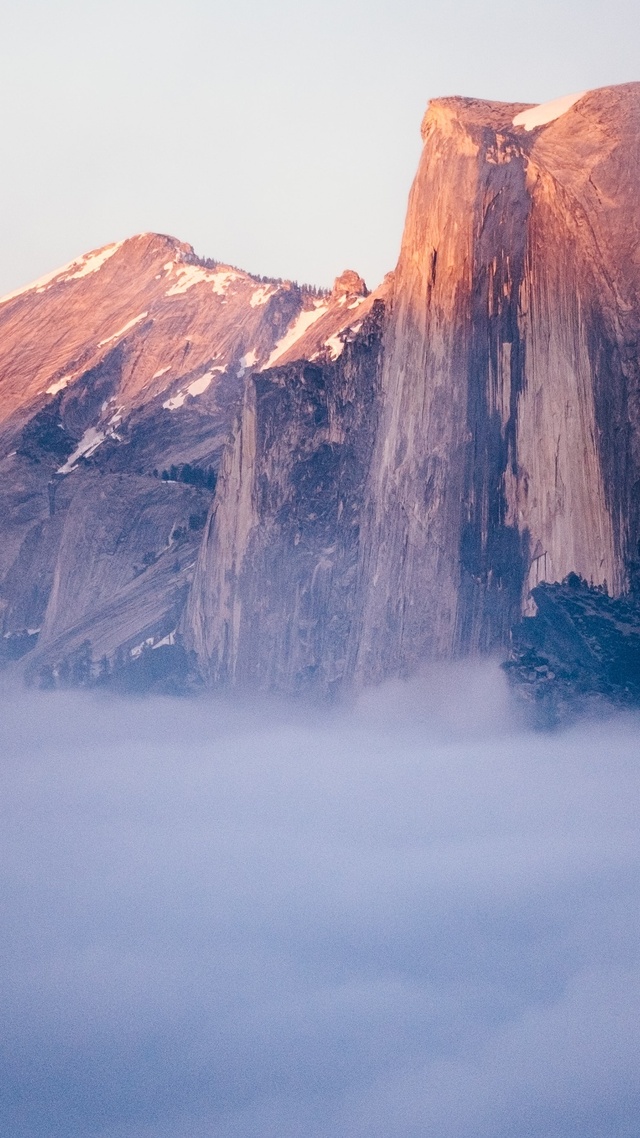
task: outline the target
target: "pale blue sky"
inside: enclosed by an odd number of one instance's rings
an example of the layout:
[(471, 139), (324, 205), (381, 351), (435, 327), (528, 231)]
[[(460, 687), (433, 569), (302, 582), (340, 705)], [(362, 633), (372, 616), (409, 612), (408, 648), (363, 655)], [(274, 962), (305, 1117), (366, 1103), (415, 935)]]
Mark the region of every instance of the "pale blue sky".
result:
[(419, 157), (421, 117), (429, 97), (451, 93), (538, 102), (577, 90), (638, 78), (638, 0), (539, 0), (535, 3), (408, 0), (226, 0), (108, 0), (0, 0), (0, 88), (2, 104), (2, 146), (0, 292), (5, 292), (98, 245), (145, 230), (168, 232), (192, 244), (201, 255), (216, 257), (254, 271), (326, 284), (346, 266), (358, 269), (373, 286), (396, 261), (409, 186)]

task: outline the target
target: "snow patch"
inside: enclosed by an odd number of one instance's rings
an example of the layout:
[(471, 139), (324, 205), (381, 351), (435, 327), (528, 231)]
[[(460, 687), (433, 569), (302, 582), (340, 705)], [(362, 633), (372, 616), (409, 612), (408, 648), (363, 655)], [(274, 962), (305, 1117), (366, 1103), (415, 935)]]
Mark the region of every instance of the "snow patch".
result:
[(327, 312), (328, 306), (320, 304), (309, 310), (303, 310), (298, 316), (285, 335), (275, 346), (268, 360), (260, 370), (263, 371), (273, 366), (284, 354), (290, 350), (293, 346), (311, 326)]
[(176, 628), (156, 643), (151, 646), (154, 650), (163, 646), (173, 646), (175, 643), (177, 628)]
[(193, 397), (200, 395), (209, 388), (212, 378), (212, 373), (209, 372), (204, 374), (190, 384), (187, 388), (187, 393)]
[(67, 460), (57, 471), (58, 474), (67, 474), (73, 471), (78, 460), (82, 457), (88, 457), (99, 447), (106, 437), (104, 433), (96, 428), (91, 427), (86, 430), (75, 451), (71, 454)]
[(141, 656), (146, 647), (153, 647), (154, 643), (154, 637), (152, 636), (144, 640), (130, 650), (130, 656), (135, 659)]
[(250, 299), (250, 306), (253, 308), (264, 304), (277, 292), (277, 288), (271, 285), (267, 285), (257, 289), (252, 295)]
[(162, 407), (171, 411), (173, 411), (179, 408), (183, 405), (186, 398), (186, 391), (179, 391), (175, 396), (163, 402)]
[(69, 375), (64, 375), (52, 384), (46, 389), (46, 394), (54, 395), (66, 388), (72, 377)]
[(252, 351), (242, 356), (239, 362), (240, 366), (237, 372), (237, 377), (242, 378), (247, 370), (255, 366), (257, 359), (257, 354), (255, 350)]
[(216, 272), (197, 265), (179, 265), (175, 270), (180, 279), (165, 294), (169, 296), (184, 293), (194, 286), (200, 283), (207, 283), (211, 285), (214, 293), (223, 297), (231, 282), (240, 278), (240, 274), (232, 271)]
[(344, 341), (340, 336), (340, 334), (335, 334), (327, 339), (325, 342), (325, 346), (329, 348), (332, 360), (336, 360), (342, 354), (345, 345)]
[(182, 407), (188, 395), (195, 397), (203, 393), (210, 385), (215, 373), (220, 373), (226, 370), (224, 366), (216, 366), (211, 368), (189, 384), (186, 389), (182, 389), (176, 393), (176, 395), (163, 402), (162, 407), (171, 411), (175, 410)]
[(98, 346), (101, 347), (117, 339), (123, 335), (137, 324), (148, 316), (148, 312), (145, 311), (129, 321), (116, 332), (99, 342)]
[(555, 120), (565, 113), (580, 99), (588, 92), (582, 91), (575, 94), (564, 96), (528, 109), (516, 115), (512, 121), (514, 126), (522, 126), (527, 132)]

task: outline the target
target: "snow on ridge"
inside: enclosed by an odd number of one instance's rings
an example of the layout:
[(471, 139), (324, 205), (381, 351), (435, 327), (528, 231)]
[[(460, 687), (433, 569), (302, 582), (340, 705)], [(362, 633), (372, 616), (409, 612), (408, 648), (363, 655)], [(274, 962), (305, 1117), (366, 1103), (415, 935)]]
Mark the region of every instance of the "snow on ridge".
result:
[(148, 316), (148, 312), (145, 311), (129, 321), (117, 331), (108, 337), (99, 342), (98, 346), (101, 347), (117, 339), (128, 331)]
[(199, 265), (179, 264), (176, 268), (176, 273), (180, 279), (172, 287), (168, 289), (166, 295), (169, 296), (184, 293), (194, 286), (200, 283), (206, 283), (211, 284), (214, 293), (223, 296), (233, 280), (241, 279), (242, 274), (231, 270), (223, 271), (211, 270)]
[(316, 303), (312, 310), (302, 310), (282, 339), (276, 344), (269, 358), (260, 370), (264, 371), (271, 367), (286, 353), (290, 350), (293, 346), (314, 323), (327, 312), (329, 306)]
[(86, 255), (80, 259), (82, 263), (78, 271), (65, 276), (65, 280), (70, 280), (79, 279), (99, 270), (103, 266), (106, 261), (110, 259), (123, 244), (123, 241), (106, 246), (100, 250)]
[(123, 242), (117, 242), (96, 251), (81, 256), (26, 285), (0, 298), (0, 305), (31, 291), (39, 293), (45, 292), (50, 285), (59, 280), (63, 281), (79, 279), (100, 269), (105, 262), (122, 246)]
[(253, 308), (263, 305), (277, 292), (277, 287), (272, 285), (264, 285), (257, 289), (252, 295), (250, 299), (250, 306)]
[(0, 305), (31, 291), (35, 291), (39, 293), (45, 291), (47, 285), (54, 281), (68, 270), (78, 264), (77, 260), (66, 265), (61, 269), (57, 269), (18, 289), (0, 298)]
[(571, 95), (564, 96), (528, 109), (517, 114), (512, 121), (514, 126), (522, 126), (526, 131), (530, 131), (539, 126), (545, 125), (555, 120), (565, 113), (580, 99), (588, 92), (582, 91)]

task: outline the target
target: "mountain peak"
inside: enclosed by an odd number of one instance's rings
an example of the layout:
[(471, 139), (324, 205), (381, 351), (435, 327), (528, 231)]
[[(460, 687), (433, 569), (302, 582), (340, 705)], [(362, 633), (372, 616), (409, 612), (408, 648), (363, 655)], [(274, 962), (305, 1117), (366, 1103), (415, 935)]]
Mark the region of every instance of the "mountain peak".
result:
[(362, 296), (365, 297), (369, 295), (369, 291), (363, 278), (356, 272), (350, 269), (346, 269), (335, 279), (331, 295), (331, 300), (338, 300), (341, 296), (356, 297)]

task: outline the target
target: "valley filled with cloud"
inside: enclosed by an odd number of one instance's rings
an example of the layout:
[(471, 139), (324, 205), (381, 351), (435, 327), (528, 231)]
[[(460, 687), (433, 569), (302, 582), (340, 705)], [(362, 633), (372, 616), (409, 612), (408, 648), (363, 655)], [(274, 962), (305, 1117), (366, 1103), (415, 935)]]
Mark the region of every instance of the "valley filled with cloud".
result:
[(78, 693), (6, 693), (0, 697), (4, 739), (1, 845), (2, 1040), (0, 1129), (15, 1138), (358, 1138), (630, 1138), (637, 1133), (640, 964), (640, 845), (636, 813), (640, 778), (637, 716), (620, 716), (550, 732), (531, 732), (512, 709), (498, 666), (467, 664), (427, 670), (413, 682), (387, 684), (343, 709), (224, 699), (125, 701)]

